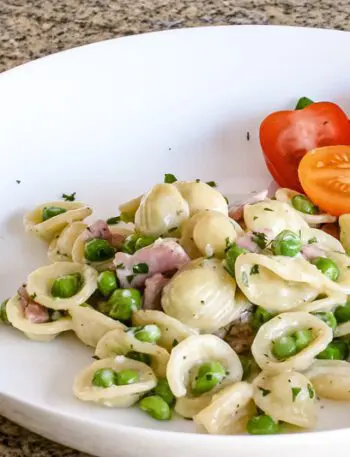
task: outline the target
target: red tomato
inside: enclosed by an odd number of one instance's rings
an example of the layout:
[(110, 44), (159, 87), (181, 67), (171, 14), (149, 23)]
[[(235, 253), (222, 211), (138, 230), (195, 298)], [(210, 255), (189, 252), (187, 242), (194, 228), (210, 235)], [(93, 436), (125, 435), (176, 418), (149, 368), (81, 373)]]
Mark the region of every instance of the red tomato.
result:
[(260, 141), (267, 167), (274, 178), (281, 187), (286, 187), (298, 191), (302, 191), (298, 176), (298, 165), (305, 153), (319, 147), (337, 145), (350, 145), (350, 130), (349, 119), (339, 106), (330, 102), (318, 102), (310, 105), (300, 110), (274, 112), (264, 119), (260, 127)]

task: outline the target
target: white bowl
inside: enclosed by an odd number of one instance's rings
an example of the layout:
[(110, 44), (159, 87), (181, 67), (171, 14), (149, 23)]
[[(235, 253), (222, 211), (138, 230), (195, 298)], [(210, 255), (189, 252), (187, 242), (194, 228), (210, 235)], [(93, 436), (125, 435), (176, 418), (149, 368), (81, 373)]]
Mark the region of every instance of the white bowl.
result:
[[(342, 32), (278, 27), (243, 26), (180, 30), (142, 35), (104, 42), (68, 51), (25, 65), (0, 75), (0, 148), (2, 160), (0, 171), (1, 204), (0, 209), (0, 285), (3, 298), (12, 294), (30, 271), (48, 260), (42, 242), (24, 234), (22, 220), (24, 212), (41, 202), (54, 200), (62, 194), (76, 192), (79, 199), (92, 205), (95, 210), (94, 216), (116, 216), (118, 203), (141, 192), (170, 172), (183, 179), (194, 178), (219, 181), (225, 194), (242, 194), (265, 187), (269, 180), (258, 142), (258, 124), (270, 111), (292, 107), (300, 96), (339, 102), (345, 110), (350, 110), (350, 34)], [(83, 347), (73, 337), (67, 336), (48, 344), (31, 342), (11, 328), (0, 328), (0, 413), (39, 434), (86, 452), (102, 456), (201, 457), (213, 454), (223, 456), (277, 456), (294, 457), (297, 453), (324, 456), (349, 443), (349, 405), (329, 402), (320, 411), (319, 432), (262, 437), (242, 436), (212, 436), (195, 434), (193, 422), (176, 419), (166, 423), (155, 422), (136, 409), (113, 410), (82, 403), (73, 397), (71, 388), (74, 375), (91, 361), (91, 351)]]

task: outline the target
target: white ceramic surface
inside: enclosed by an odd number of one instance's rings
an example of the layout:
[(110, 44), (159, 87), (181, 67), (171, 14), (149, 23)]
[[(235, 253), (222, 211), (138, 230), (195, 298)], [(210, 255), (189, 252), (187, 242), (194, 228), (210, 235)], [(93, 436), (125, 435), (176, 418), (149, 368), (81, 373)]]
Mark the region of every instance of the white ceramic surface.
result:
[[(260, 151), (258, 139), (259, 120), (273, 110), (291, 107), (300, 96), (339, 102), (350, 113), (350, 34), (341, 32), (290, 28), (245, 26), (180, 30), (118, 39), (64, 52), (15, 69), (0, 76), (0, 152), (2, 160), (0, 170), (0, 288), (2, 298), (11, 295), (32, 269), (47, 261), (43, 243), (23, 233), (22, 218), (25, 211), (37, 204), (76, 191), (79, 199), (95, 207), (94, 217), (116, 215), (118, 202), (138, 194), (170, 172), (182, 178), (199, 178), (221, 182), (224, 193), (239, 194), (262, 188), (269, 180)], [(73, 397), (71, 390), (73, 376), (90, 361), (91, 352), (68, 335), (48, 344), (32, 342), (13, 330), (0, 328), (0, 413), (34, 431), (59, 442), (96, 455), (119, 457), (173, 457), (182, 456), (201, 457), (212, 455), (243, 457), (257, 455), (265, 457), (305, 455), (329, 456), (336, 448), (350, 443), (350, 405), (325, 403), (320, 411), (319, 432), (293, 435), (260, 437), (242, 436), (219, 437), (194, 434), (194, 423), (178, 419), (165, 423), (154, 422), (136, 409), (113, 410), (82, 403)], [(250, 142), (245, 138), (249, 130)]]

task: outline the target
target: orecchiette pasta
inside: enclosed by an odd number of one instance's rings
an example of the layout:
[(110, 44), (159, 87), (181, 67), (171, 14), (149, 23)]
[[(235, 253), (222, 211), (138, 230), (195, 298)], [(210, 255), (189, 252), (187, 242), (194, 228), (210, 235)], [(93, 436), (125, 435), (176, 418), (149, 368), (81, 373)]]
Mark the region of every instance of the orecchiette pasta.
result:
[(195, 329), (190, 328), (178, 320), (168, 315), (161, 311), (155, 310), (140, 310), (134, 312), (132, 318), (133, 325), (138, 326), (144, 326), (150, 324), (154, 324), (158, 326), (161, 332), (161, 335), (157, 343), (159, 346), (163, 347), (170, 352), (174, 346), (188, 337), (195, 335), (198, 333)]
[[(79, 400), (98, 403), (110, 407), (127, 407), (131, 406), (137, 402), (143, 394), (155, 387), (157, 382), (156, 378), (151, 368), (145, 364), (122, 356), (118, 356), (114, 358), (108, 358), (94, 362), (77, 376), (74, 382), (73, 389), (74, 393)], [(121, 385), (115, 385), (105, 388), (99, 387), (92, 384), (93, 377), (96, 371), (105, 368), (109, 368), (118, 372), (122, 370), (134, 370), (138, 372), (140, 377), (139, 381), (133, 384)]]
[(210, 257), (214, 256), (220, 258), (224, 257), (227, 245), (236, 241), (238, 235), (242, 235), (243, 231), (238, 223), (226, 216), (221, 212), (210, 210), (204, 210), (196, 213), (188, 220), (183, 225), (180, 243), (184, 248), (191, 258), (203, 257)]
[[(64, 227), (75, 221), (81, 221), (93, 213), (92, 212), (91, 208), (82, 203), (78, 202), (56, 201), (52, 201), (40, 205), (26, 215), (24, 221), (25, 230), (34, 233), (41, 238), (47, 241), (51, 241), (57, 233), (61, 232)], [(65, 211), (45, 220), (43, 219), (43, 211), (50, 208), (59, 208)]]
[(304, 245), (308, 245), (309, 244), (314, 245), (318, 248), (322, 250), (328, 251), (332, 251), (345, 252), (343, 247), (341, 243), (334, 237), (322, 230), (317, 229), (313, 228), (309, 228), (307, 229), (303, 229), (300, 231), (301, 239)]
[[(333, 336), (332, 329), (320, 319), (313, 315), (305, 312), (290, 312), (286, 313), (282, 313), (270, 320), (260, 327), (253, 342), (251, 349), (256, 362), (262, 370), (275, 373), (292, 370), (297, 371), (303, 371), (310, 367), (314, 359), (319, 353), (323, 351), (332, 340)], [(284, 359), (280, 360), (276, 358), (272, 351), (273, 343), (278, 339), (285, 336), (288, 336), (300, 330), (307, 330), (312, 332), (312, 339), (306, 347), (296, 354)]]
[(214, 396), (210, 404), (198, 413), (194, 418), (195, 423), (205, 428), (206, 431), (211, 434), (236, 434), (245, 431), (247, 422), (251, 416), (255, 414), (256, 409), (252, 400), (253, 396), (253, 389), (252, 385), (246, 382), (239, 382), (226, 387)]
[(119, 204), (119, 208), (120, 212), (122, 212), (134, 215), (139, 207), (142, 199), (143, 195), (141, 195), (120, 205)]
[(181, 194), (173, 184), (158, 184), (152, 188), (149, 192), (142, 197), (140, 205), (135, 214), (135, 227), (137, 231), (145, 235), (160, 236), (167, 233), (171, 230), (180, 227), (183, 222), (188, 218), (190, 213), (188, 204)]
[[(337, 299), (345, 300), (345, 295), (338, 295), (341, 291), (314, 266), (301, 256), (296, 257), (276, 256), (271, 257), (261, 254), (250, 253), (238, 256), (235, 266), (235, 275), (238, 286), (251, 302), (271, 311), (280, 312), (291, 310), (313, 302), (313, 306), (314, 310), (322, 309), (330, 302), (318, 304), (316, 298), (321, 294), (325, 294)], [(333, 293), (335, 289), (338, 294), (334, 295)]]
[(226, 376), (217, 388), (221, 388), (231, 383), (241, 380), (243, 372), (241, 363), (237, 355), (230, 346), (218, 337), (213, 335), (200, 335), (198, 336), (191, 336), (181, 342), (172, 350), (167, 368), (167, 378), (171, 389), (174, 395), (179, 398), (187, 396), (191, 396), (189, 385), (191, 381), (191, 375), (193, 375), (193, 370), (201, 364), (208, 361), (213, 361), (220, 362), (224, 367), (226, 371)]
[[(331, 215), (327, 213), (311, 214), (307, 214), (296, 210), (305, 221), (312, 226), (314, 226), (326, 223), (331, 223), (336, 221), (336, 217)], [(281, 188), (276, 191), (275, 198), (279, 201), (284, 202), (288, 204), (294, 208), (292, 204), (292, 200), (294, 196), (300, 195), (299, 193), (287, 188)]]
[(212, 210), (220, 212), (228, 217), (228, 206), (226, 201), (222, 194), (204, 182), (192, 181), (194, 182), (176, 181), (174, 184), (188, 204), (191, 216), (199, 211), (206, 210)]
[(276, 421), (283, 421), (300, 427), (311, 428), (316, 424), (316, 395), (312, 385), (308, 379), (302, 374), (294, 371), (280, 373), (273, 375), (269, 373), (263, 372), (253, 381), (254, 393), (254, 401), (259, 408)]
[(335, 360), (315, 360), (309, 370), (304, 373), (307, 378), (312, 382), (318, 396), (334, 400), (346, 401), (350, 401), (350, 363), (345, 361)]
[(339, 217), (340, 236), (340, 240), (347, 253), (350, 253), (350, 214), (344, 214)]
[(118, 329), (126, 330), (128, 328), (119, 321), (112, 319), (89, 306), (76, 306), (70, 309), (70, 314), (72, 318), (72, 327), (78, 338), (86, 345), (95, 348), (103, 336), (111, 330)]
[(344, 323), (338, 324), (334, 332), (334, 336), (336, 337), (340, 337), (348, 335), (350, 335), (350, 321)]
[(190, 397), (184, 396), (186, 397), (177, 398), (176, 403), (174, 409), (177, 414), (187, 419), (193, 419), (196, 415), (210, 404), (212, 397), (212, 393), (207, 395), (202, 395), (198, 397)]
[(63, 231), (52, 240), (49, 246), (48, 253), (49, 260), (52, 262), (67, 261), (72, 261), (72, 254), (73, 246), (75, 242), (78, 237), (87, 227), (86, 223), (80, 222), (74, 222), (65, 228), (64, 227)]
[(270, 238), (274, 238), (282, 231), (288, 229), (297, 233), (301, 230), (308, 228), (308, 224), (298, 212), (287, 204), (276, 200), (266, 200), (250, 205), (246, 205), (244, 209), (244, 221), (248, 230), (256, 232), (260, 232), (267, 229), (271, 231), (271, 236), (267, 236)]
[(350, 294), (350, 257), (344, 253), (332, 251), (326, 252), (326, 256), (332, 260), (337, 264), (340, 273), (339, 278), (335, 281), (328, 281), (331, 283), (328, 287), (334, 287), (334, 289), (346, 294)]
[(94, 354), (100, 358), (106, 358), (115, 355), (126, 355), (130, 352), (137, 352), (143, 354), (148, 354), (151, 358), (151, 367), (158, 376), (165, 377), (166, 369), (169, 358), (169, 353), (163, 348), (155, 344), (141, 341), (136, 338), (135, 337), (132, 332), (124, 331), (121, 329), (115, 329), (105, 334), (98, 343)]
[[(88, 266), (69, 262), (58, 262), (47, 266), (40, 267), (28, 276), (27, 287), (28, 294), (36, 296), (36, 301), (42, 305), (57, 310), (68, 310), (75, 306), (80, 305), (88, 299), (96, 289), (97, 285), (97, 272), (92, 268)], [(69, 298), (61, 298), (52, 296), (52, 288), (54, 280), (64, 276), (74, 274), (81, 274), (82, 285), (77, 293)]]
[(193, 261), (175, 275), (165, 287), (163, 291), (162, 300), (162, 306), (165, 313), (179, 320), (186, 325), (204, 332), (213, 332), (233, 321), (238, 315), (241, 309), (236, 305), (235, 298), (236, 284), (234, 280), (226, 271), (219, 260), (215, 259), (205, 259), (201, 258)]
[(72, 321), (70, 317), (62, 317), (54, 321), (39, 323), (32, 322), (25, 317), (20, 299), (18, 295), (16, 295), (9, 300), (6, 306), (7, 317), (12, 326), (21, 331), (30, 339), (38, 341), (51, 341), (59, 334), (66, 331), (72, 330)]

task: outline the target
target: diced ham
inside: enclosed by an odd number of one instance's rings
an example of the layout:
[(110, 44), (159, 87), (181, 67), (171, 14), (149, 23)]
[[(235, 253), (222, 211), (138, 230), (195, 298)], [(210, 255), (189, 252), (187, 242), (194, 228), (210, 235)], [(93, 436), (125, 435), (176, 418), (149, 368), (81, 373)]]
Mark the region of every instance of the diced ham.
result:
[[(122, 287), (126, 288), (131, 287), (142, 287), (145, 283), (146, 279), (151, 277), (157, 273), (163, 273), (179, 269), (191, 260), (184, 250), (174, 239), (169, 238), (167, 239), (159, 239), (151, 245), (141, 249), (132, 255), (127, 254), (119, 251), (115, 256), (114, 263), (116, 267), (116, 273)], [(138, 273), (137, 268), (145, 266), (141, 264), (146, 264), (147, 273)]]
[(22, 285), (18, 290), (18, 292), (23, 312), (26, 318), (32, 323), (40, 324), (41, 323), (46, 323), (50, 321), (49, 313), (47, 308), (35, 302), (34, 299), (29, 296), (27, 291), (25, 285)]
[(304, 246), (303, 246), (301, 251), (304, 257), (308, 260), (312, 260), (318, 257), (322, 257), (325, 256), (325, 252), (315, 244), (309, 244)]
[(145, 287), (143, 301), (143, 308), (153, 310), (162, 310), (161, 305), (161, 297), (162, 291), (165, 286), (169, 281), (169, 278), (165, 277), (161, 273), (157, 273), (149, 278), (145, 280)]
[(112, 233), (107, 223), (103, 220), (97, 220), (85, 230), (83, 236), (86, 242), (92, 239), (103, 239), (109, 242), (112, 246), (116, 247), (120, 247), (123, 243), (125, 241), (126, 235), (121, 233)]
[(241, 220), (243, 216), (244, 207), (245, 205), (257, 203), (264, 200), (269, 197), (273, 197), (276, 191), (279, 187), (275, 181), (273, 181), (269, 184), (268, 188), (258, 192), (257, 191), (253, 192), (244, 199), (238, 202), (235, 202), (229, 209), (229, 217), (237, 221)]
[(237, 245), (241, 248), (247, 249), (248, 251), (253, 252), (259, 252), (260, 250), (259, 246), (252, 240), (252, 233), (250, 232), (243, 236), (238, 238), (236, 242)]

